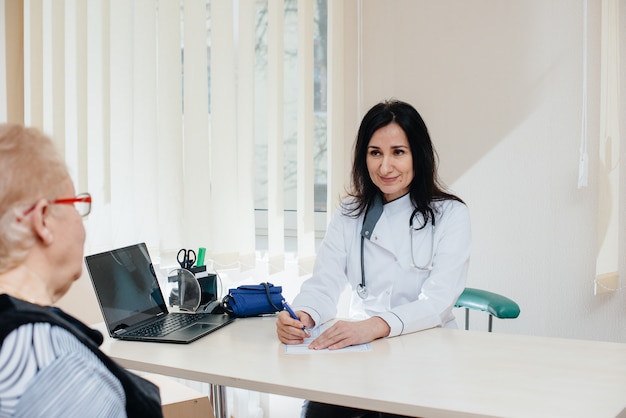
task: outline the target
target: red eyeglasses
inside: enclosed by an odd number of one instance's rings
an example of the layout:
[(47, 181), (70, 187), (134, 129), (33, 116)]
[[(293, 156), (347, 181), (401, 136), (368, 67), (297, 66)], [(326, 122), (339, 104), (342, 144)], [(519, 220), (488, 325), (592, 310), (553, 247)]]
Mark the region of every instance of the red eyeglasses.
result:
[[(85, 217), (90, 213), (91, 209), (92, 198), (89, 193), (82, 193), (72, 198), (63, 198), (54, 200), (49, 204), (72, 204), (75, 208), (81, 217)], [(34, 210), (35, 206), (34, 205), (25, 212), (24, 211), (24, 216), (28, 215), (32, 211)]]
[(51, 202), (51, 204), (73, 204), (80, 216), (83, 217), (87, 216), (91, 210), (92, 196), (88, 193), (82, 193), (72, 198), (67, 198), (57, 199)]

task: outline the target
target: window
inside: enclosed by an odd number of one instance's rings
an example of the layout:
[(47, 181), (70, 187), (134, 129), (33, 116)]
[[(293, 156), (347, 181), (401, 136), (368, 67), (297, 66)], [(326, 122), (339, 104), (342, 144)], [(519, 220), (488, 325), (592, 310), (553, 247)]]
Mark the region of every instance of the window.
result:
[(296, 236), (298, 256), (314, 256), (314, 210), (323, 217), (316, 224), (321, 235), (326, 223), (328, 82), (327, 77), (327, 0), (306, 1), (286, 0), (176, 0), (113, 1), (104, 0), (97, 2), (29, 2), (24, 4), (24, 74), (25, 122), (41, 127), (59, 143), (78, 189), (91, 191), (94, 209), (88, 220), (88, 252), (143, 241), (162, 254), (184, 247), (207, 247), (207, 256), (224, 264), (254, 257), (257, 246), (255, 231), (267, 232), (267, 251), (278, 256), (284, 252), (284, 234)]

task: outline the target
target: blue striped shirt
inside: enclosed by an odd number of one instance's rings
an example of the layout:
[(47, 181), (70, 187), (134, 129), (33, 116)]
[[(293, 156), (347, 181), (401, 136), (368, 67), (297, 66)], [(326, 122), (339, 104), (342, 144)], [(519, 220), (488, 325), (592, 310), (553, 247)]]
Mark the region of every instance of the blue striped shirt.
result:
[(24, 324), (11, 332), (4, 340), (0, 349), (0, 417), (16, 416), (33, 417), (125, 417), (125, 393), (120, 382), (105, 366), (96, 355), (65, 329), (46, 323)]

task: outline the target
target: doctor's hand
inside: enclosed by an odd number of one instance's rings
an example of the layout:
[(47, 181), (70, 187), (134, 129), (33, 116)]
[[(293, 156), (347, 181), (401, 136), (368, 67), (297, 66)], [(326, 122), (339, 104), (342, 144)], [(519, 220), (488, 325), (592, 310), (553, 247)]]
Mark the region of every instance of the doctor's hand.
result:
[(309, 345), (310, 349), (318, 350), (327, 348), (331, 350), (338, 349), (353, 345), (368, 343), (376, 339), (388, 336), (390, 332), (390, 327), (381, 317), (373, 317), (366, 320), (358, 321), (338, 321), (325, 331)]
[(278, 313), (276, 324), (278, 339), (285, 344), (302, 344), (305, 338), (311, 336), (301, 328), (312, 329), (315, 325), (315, 324), (311, 317), (306, 312), (300, 311), (295, 312), (300, 319), (300, 320), (293, 319), (287, 311), (284, 310)]

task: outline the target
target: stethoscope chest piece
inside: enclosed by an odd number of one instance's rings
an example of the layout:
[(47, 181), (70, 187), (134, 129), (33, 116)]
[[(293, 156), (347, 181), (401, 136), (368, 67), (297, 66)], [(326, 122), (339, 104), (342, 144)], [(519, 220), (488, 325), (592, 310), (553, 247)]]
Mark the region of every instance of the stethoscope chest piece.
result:
[(368, 291), (366, 286), (362, 283), (359, 283), (357, 286), (357, 292), (358, 296), (362, 299), (366, 299), (368, 295)]

